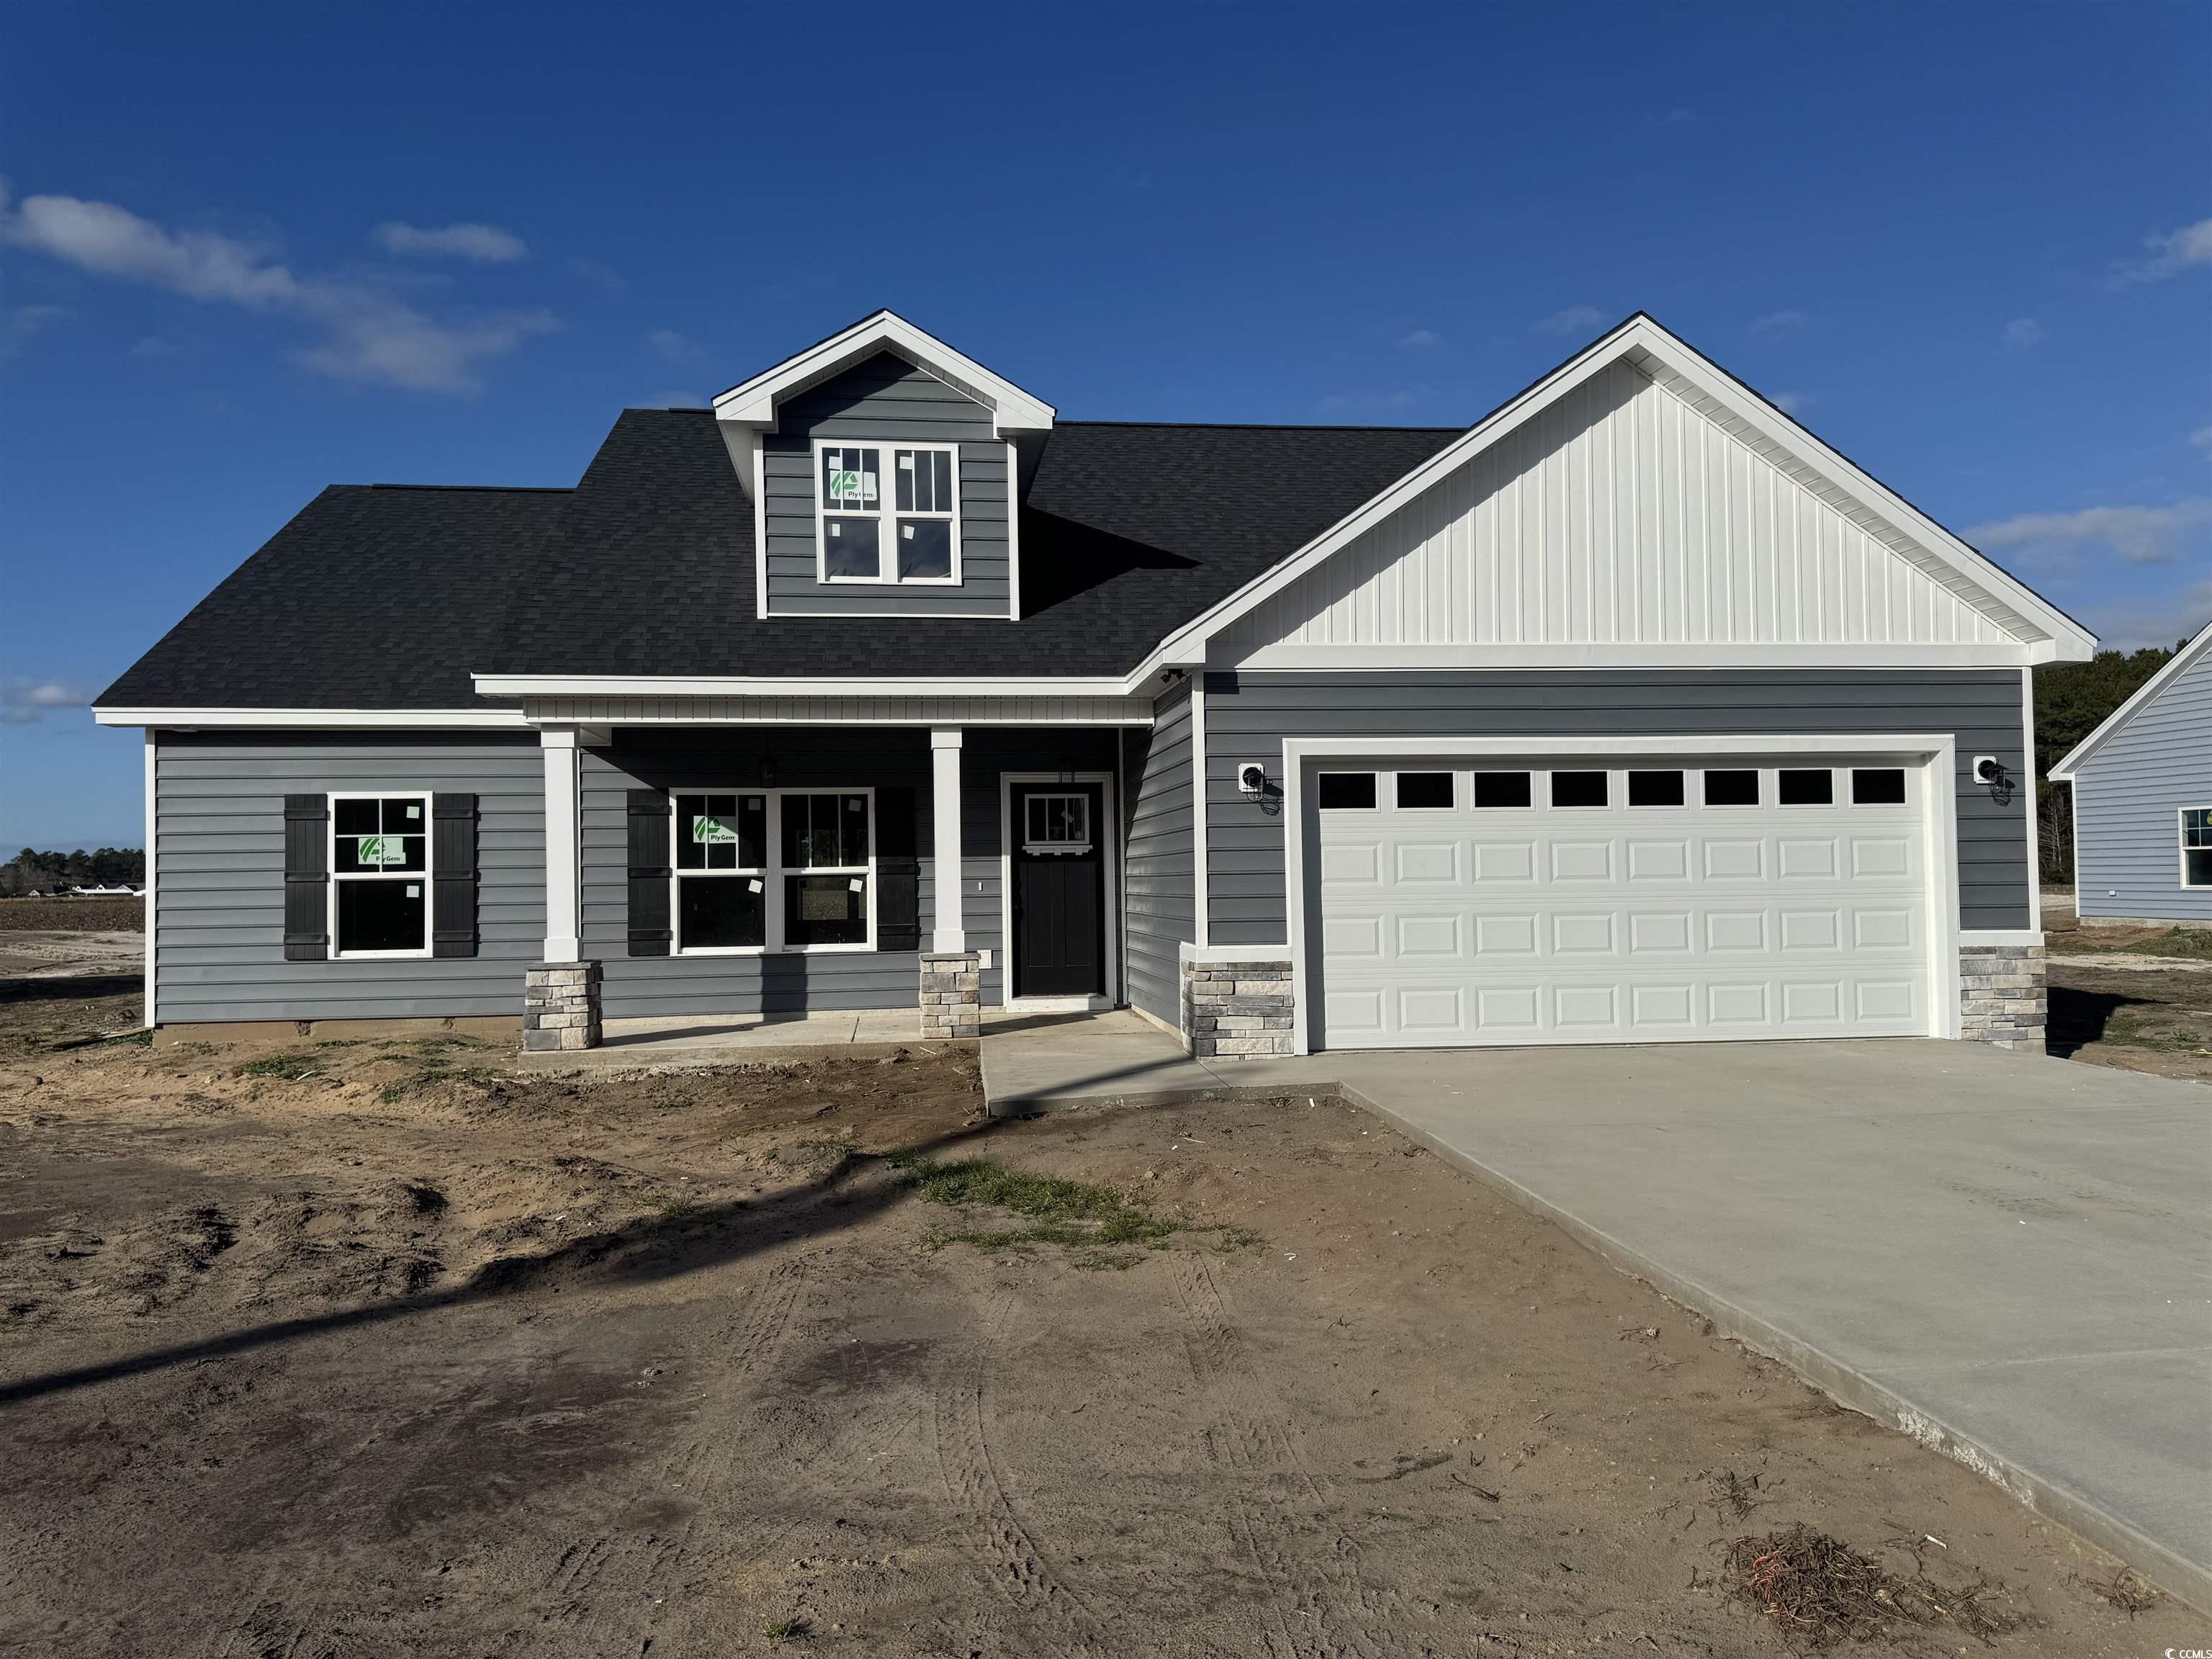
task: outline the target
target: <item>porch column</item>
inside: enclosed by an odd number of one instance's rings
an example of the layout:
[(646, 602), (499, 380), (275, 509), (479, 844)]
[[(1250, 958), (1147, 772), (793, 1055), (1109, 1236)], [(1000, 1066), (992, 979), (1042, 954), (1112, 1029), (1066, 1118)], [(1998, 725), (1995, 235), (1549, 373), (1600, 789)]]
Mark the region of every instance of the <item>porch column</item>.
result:
[(963, 733), (959, 728), (933, 728), (931, 732), (933, 773), (934, 891), (933, 953), (961, 953), (966, 951), (963, 922), (963, 854), (961, 767)]
[(578, 733), (574, 728), (548, 727), (540, 730), (544, 775), (545, 872), (545, 931), (543, 960), (549, 963), (573, 963), (580, 961), (579, 870), (580, 807)]

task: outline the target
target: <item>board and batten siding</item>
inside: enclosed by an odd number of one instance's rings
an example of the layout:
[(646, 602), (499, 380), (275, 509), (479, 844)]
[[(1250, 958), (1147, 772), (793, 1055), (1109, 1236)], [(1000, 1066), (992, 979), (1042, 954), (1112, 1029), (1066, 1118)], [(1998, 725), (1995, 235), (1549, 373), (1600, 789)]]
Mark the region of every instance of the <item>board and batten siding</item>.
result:
[(2212, 889), (2185, 889), (2181, 884), (2179, 817), (2183, 809), (2212, 807), (2212, 649), (2207, 649), (2143, 705), (2078, 769), (2075, 781), (2076, 892), (2081, 916), (2212, 921)]
[(1134, 731), (1126, 736), (1124, 775), (1130, 798), (1124, 811), (1128, 825), (1125, 867), (1124, 958), (1127, 1001), (1178, 1029), (1181, 1025), (1179, 947), (1195, 939), (1190, 696), (1187, 686), (1177, 685), (1155, 704), (1156, 723), (1150, 732)]
[(1213, 665), (1310, 666), (1321, 647), (1761, 645), (2002, 646), (2013, 636), (1947, 582), (1964, 580), (1913, 564), (1830, 501), (1627, 362), (1617, 362), (1508, 434), (1230, 627), (1212, 645)]
[[(542, 954), (544, 924), (543, 771), (537, 738), (531, 733), (161, 733), (155, 743), (155, 1023), (520, 1016), (525, 969)], [(470, 792), (478, 796), (478, 955), (466, 958), (287, 962), (284, 954), (284, 797), (289, 793)]]
[(1543, 671), (1351, 672), (1243, 672), (1209, 676), (1206, 716), (1209, 939), (1218, 945), (1285, 943), (1284, 817), (1267, 812), (1267, 798), (1239, 794), (1235, 773), (1239, 763), (1261, 761), (1279, 785), (1285, 738), (1404, 738), (1408, 757), (1419, 755), (1422, 738), (1548, 737), (1575, 738), (1845, 733), (1954, 734), (1961, 926), (1971, 930), (2031, 927), (2027, 826), (2033, 791), (2020, 787), (2004, 805), (1971, 779), (1972, 756), (1994, 753), (2014, 777), (2025, 776), (2018, 669), (1946, 671)]
[[(742, 790), (759, 787), (762, 762), (772, 760), (778, 789), (908, 788), (914, 792), (921, 926), (927, 937), (939, 872), (935, 854), (929, 730), (926, 728), (750, 727), (722, 730), (622, 732), (611, 748), (586, 748), (580, 756), (582, 954), (602, 963), (605, 1018), (723, 1016), (918, 1006), (920, 954), (915, 951), (820, 951), (735, 956), (631, 957), (628, 952), (628, 793), (632, 788)], [(962, 921), (969, 947), (994, 953), (981, 987), (986, 1006), (1005, 1001), (1000, 781), (1007, 770), (1112, 769), (1115, 735), (1111, 729), (993, 729), (965, 731), (962, 752)]]
[[(1007, 616), (1012, 595), (1006, 445), (996, 436), (990, 411), (951, 386), (890, 354), (880, 354), (787, 401), (779, 408), (777, 429), (764, 437), (763, 463), (768, 609), (771, 614)], [(958, 585), (828, 584), (817, 580), (817, 495), (811, 444), (817, 438), (875, 441), (887, 447), (900, 441), (958, 444), (959, 525), (961, 581)], [(883, 489), (891, 489), (891, 460), (884, 456)], [(896, 549), (886, 541), (883, 556), (895, 559)]]

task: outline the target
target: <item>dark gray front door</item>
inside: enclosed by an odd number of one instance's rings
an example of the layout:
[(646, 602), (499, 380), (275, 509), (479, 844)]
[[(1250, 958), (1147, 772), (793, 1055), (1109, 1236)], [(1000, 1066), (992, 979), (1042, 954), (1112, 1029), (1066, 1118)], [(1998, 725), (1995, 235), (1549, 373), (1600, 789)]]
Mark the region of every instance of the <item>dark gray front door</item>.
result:
[(1103, 883), (1105, 823), (1102, 813), (1102, 791), (1097, 785), (1028, 783), (1013, 785), (1010, 792), (1013, 921), (1013, 994), (1018, 997), (1103, 994), (1104, 988)]

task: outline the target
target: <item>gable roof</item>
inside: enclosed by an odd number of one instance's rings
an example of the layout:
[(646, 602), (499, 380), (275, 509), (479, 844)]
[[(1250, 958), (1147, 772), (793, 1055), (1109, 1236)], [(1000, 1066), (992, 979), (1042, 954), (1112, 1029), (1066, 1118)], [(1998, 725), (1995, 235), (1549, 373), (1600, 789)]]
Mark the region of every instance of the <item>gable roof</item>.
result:
[(1054, 408), (888, 310), (880, 310), (717, 396), (712, 402), (716, 419), (734, 425), (761, 428), (774, 427), (780, 403), (882, 351), (890, 350), (940, 379), (992, 411), (998, 436), (1046, 431), (1054, 427)]
[(1869, 535), (1941, 582), (2023, 644), (2030, 660), (2081, 659), (2094, 649), (2094, 638), (2080, 624), (1640, 311), (1478, 422), (1459, 438), (1290, 556), (1165, 639), (1152, 661), (1189, 660), (1202, 653), (1206, 642), (1488, 449), (1510, 437), (1615, 362), (1626, 360), (1859, 525)]
[(95, 701), (106, 708), (465, 710), (482, 707), (468, 675), (495, 647), (507, 595), (529, 581), (532, 564), (572, 493), (563, 489), (369, 485), (326, 488), (171, 629)]
[(2163, 666), (2069, 752), (2051, 766), (2047, 775), (2052, 780), (2071, 782), (2092, 757), (2195, 663), (2212, 650), (2212, 622), (2180, 648)]

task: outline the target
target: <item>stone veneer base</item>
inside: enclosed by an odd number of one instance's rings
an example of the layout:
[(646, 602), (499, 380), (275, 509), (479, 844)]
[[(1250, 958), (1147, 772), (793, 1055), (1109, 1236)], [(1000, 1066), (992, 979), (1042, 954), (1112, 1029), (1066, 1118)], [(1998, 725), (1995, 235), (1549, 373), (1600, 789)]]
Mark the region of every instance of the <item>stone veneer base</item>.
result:
[(1188, 959), (1182, 963), (1182, 1033), (1189, 1053), (1199, 1058), (1267, 1057), (1289, 1056), (1294, 1053), (1296, 1004), (1291, 963), (1286, 959), (1264, 962), (1212, 962)]
[(978, 952), (923, 953), (920, 959), (921, 1036), (926, 1040), (958, 1040), (981, 1037), (981, 960)]
[(2048, 1004), (2046, 951), (2041, 945), (1961, 945), (1960, 954), (1960, 1038), (2040, 1051), (2045, 1044)]
[(599, 1047), (602, 1039), (600, 963), (535, 963), (526, 970), (522, 1037), (525, 1052), (580, 1050)]

